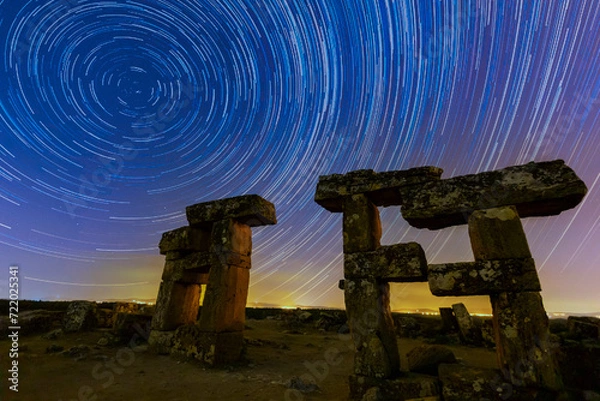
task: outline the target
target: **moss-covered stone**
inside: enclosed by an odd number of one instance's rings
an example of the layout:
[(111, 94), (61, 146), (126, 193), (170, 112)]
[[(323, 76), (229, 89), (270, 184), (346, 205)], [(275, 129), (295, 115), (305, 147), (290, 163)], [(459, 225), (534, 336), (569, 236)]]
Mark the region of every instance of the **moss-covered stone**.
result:
[(343, 231), (343, 243), (344, 253), (350, 253), (372, 251), (377, 249), (380, 245), (380, 239), (382, 234), (378, 208), (363, 194), (359, 194), (344, 198)]
[(455, 225), (465, 224), (469, 215), (475, 210), (487, 209), (508, 205), (515, 205), (520, 217), (555, 215), (578, 205), (588, 191), (585, 183), (561, 159), (549, 162), (529, 163), (524, 165), (508, 167), (504, 169), (429, 182), (422, 185), (400, 188), (403, 200), (402, 215), (411, 225), (420, 228), (438, 229)]
[(507, 292), (541, 291), (541, 286), (533, 258), (520, 259), (483, 260), (474, 262), (464, 262), (444, 264), (433, 264), (428, 267), (428, 279), (430, 290), (434, 296), (459, 296), (488, 295), (496, 293)]
[(383, 172), (377, 173), (372, 170), (359, 170), (350, 172), (346, 174), (335, 174), (324, 176), (320, 176), (315, 195), (315, 202), (331, 212), (343, 212), (343, 198), (357, 194), (365, 194), (377, 206), (401, 205), (402, 201), (399, 190), (402, 187), (421, 184), (433, 180), (438, 180), (443, 172), (440, 168), (427, 166), (405, 170)]
[(275, 206), (270, 202), (257, 195), (244, 195), (230, 198), (201, 203), (186, 207), (187, 219), (191, 226), (210, 227), (214, 222), (229, 219), (234, 219), (241, 223), (246, 224), (251, 227), (276, 224), (277, 220), (276, 217)]
[(348, 253), (344, 255), (344, 263), (345, 277), (350, 278), (357, 278), (364, 277), (379, 278), (389, 282), (422, 282), (427, 280), (427, 263), (424, 252), (421, 246), (414, 242), (409, 243), (386, 246), (382, 246), (376, 250), (368, 252)]
[(210, 244), (210, 231), (185, 226), (174, 230), (163, 233), (161, 240), (159, 244), (160, 253), (164, 255), (172, 254), (169, 257), (176, 253), (180, 254), (182, 253), (208, 251)]

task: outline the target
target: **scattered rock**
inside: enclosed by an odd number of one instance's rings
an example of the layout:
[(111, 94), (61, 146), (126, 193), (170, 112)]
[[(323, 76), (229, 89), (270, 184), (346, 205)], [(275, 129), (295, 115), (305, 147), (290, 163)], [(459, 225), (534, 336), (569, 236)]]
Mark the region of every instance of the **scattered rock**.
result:
[(365, 393), (361, 401), (384, 401), (384, 399), (380, 388), (376, 387), (372, 387)]
[(457, 361), (455, 355), (449, 348), (438, 345), (424, 345), (415, 348), (407, 354), (408, 364), (408, 369), (412, 372), (420, 373), (437, 376), (438, 370), (438, 366), (443, 363), (456, 363)]
[(150, 325), (152, 320), (152, 316), (138, 313), (127, 313), (119, 312), (115, 314), (114, 324), (112, 328), (115, 335), (125, 341), (129, 341), (133, 338), (142, 338), (147, 341)]
[(90, 349), (91, 348), (85, 345), (77, 345), (79, 346), (74, 346), (62, 352), (63, 355), (74, 358), (76, 361), (81, 360), (85, 358), (89, 355)]
[[(20, 328), (19, 333), (20, 336), (25, 336), (44, 333), (49, 331), (58, 326), (59, 328), (61, 319), (64, 313), (59, 311), (35, 310), (30, 311), (24, 311), (19, 314), (19, 324)], [(0, 333), (4, 336), (9, 334), (10, 320), (8, 316), (2, 316), (0, 319)]]
[(513, 388), (512, 384), (506, 382), (499, 370), (483, 369), (462, 366), (457, 364), (440, 364), (438, 370), (442, 388), (443, 400), (448, 401), (483, 400), (485, 399), (494, 400), (500, 400), (509, 399), (513, 394)]
[(63, 348), (65, 347), (54, 344), (52, 344), (46, 348), (46, 353), (48, 353), (48, 354), (61, 352), (65, 349)]
[(42, 336), (43, 339), (50, 340), (54, 340), (64, 335), (64, 333), (63, 329), (55, 329), (43, 335)]
[(98, 322), (97, 317), (97, 303), (86, 301), (74, 301), (69, 304), (63, 324), (64, 330), (66, 332), (76, 332), (90, 330), (96, 327)]
[(403, 338), (418, 338), (421, 334), (421, 327), (419, 323), (416, 319), (412, 317), (402, 316), (394, 316), (395, 320), (396, 329), (397, 335)]
[(306, 381), (299, 377), (292, 377), (285, 386), (291, 389), (295, 389), (305, 394), (313, 393), (321, 390), (320, 389), (319, 386), (312, 382)]

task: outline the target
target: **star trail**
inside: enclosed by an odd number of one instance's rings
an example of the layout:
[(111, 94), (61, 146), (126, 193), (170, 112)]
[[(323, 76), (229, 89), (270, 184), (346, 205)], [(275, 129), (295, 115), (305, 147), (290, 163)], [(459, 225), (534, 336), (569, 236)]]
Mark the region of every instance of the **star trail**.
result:
[[(255, 229), (249, 304), (343, 306), (343, 295), (336, 285), (342, 274), (341, 215), (327, 212), (312, 201), (319, 176), (365, 168), (384, 171), (431, 165), (443, 168), (445, 178), (535, 161), (562, 159), (587, 183), (589, 193), (580, 206), (555, 217), (523, 220), (540, 276), (546, 308), (550, 311), (598, 312), (597, 284), (600, 279), (600, 3), (593, 1), (473, 1), (195, 0), (102, 1), (98, 0), (0, 0), (0, 265), (18, 264), (24, 279), (21, 289), (24, 299), (153, 299), (156, 295), (164, 261), (157, 248), (161, 233), (185, 225), (185, 205), (238, 195), (256, 193), (276, 204), (279, 224)], [(421, 243), (430, 263), (473, 260), (465, 227), (431, 231), (410, 228), (395, 208), (381, 209), (385, 245), (409, 240)], [(458, 300), (432, 297), (424, 284), (393, 285), (392, 306), (396, 309), (445, 306)], [(490, 309), (484, 300), (467, 300), (475, 308)], [(0, 277), (2, 292), (7, 290), (8, 274)]]

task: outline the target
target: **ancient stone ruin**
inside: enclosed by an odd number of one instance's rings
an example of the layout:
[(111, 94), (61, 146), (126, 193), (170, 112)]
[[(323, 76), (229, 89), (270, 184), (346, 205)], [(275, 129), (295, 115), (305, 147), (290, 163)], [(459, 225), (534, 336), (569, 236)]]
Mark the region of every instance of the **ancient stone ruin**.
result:
[[(361, 170), (342, 175), (320, 176), (314, 200), (330, 212), (343, 212), (344, 288), (347, 315), (355, 347), (354, 374), (350, 378), (351, 399), (360, 400), (375, 388), (383, 400), (406, 400), (443, 394), (446, 400), (465, 399), (458, 388), (470, 372), (457, 376), (458, 365), (440, 365), (441, 390), (437, 378), (429, 376), (417, 377), (400, 372), (399, 356), (389, 304), (389, 282), (406, 282), (427, 281), (434, 296), (488, 295), (492, 304), (494, 333), (498, 360), (503, 380), (516, 388), (539, 388), (552, 391), (561, 389), (562, 383), (554, 353), (549, 340), (548, 319), (540, 296), (541, 286), (520, 219), (525, 217), (554, 215), (576, 206), (586, 194), (587, 187), (563, 161), (531, 163), (495, 171), (441, 180), (442, 169), (433, 167), (378, 173), (369, 170)], [(467, 224), (475, 261), (469, 262), (428, 265), (421, 245), (414, 243), (380, 246), (381, 228), (377, 206), (401, 205), (402, 216), (414, 227), (434, 229)], [(498, 398), (498, 386), (470, 396)]]
[[(252, 240), (251, 227), (276, 224), (275, 205), (256, 195), (247, 195), (193, 205), (185, 208), (189, 225), (163, 234), (159, 247), (166, 259), (156, 303), (156, 310), (152, 320), (152, 329), (149, 340), (150, 347), (157, 353), (169, 353), (175, 348), (212, 366), (239, 360), (243, 346), (243, 332), (245, 324), (245, 313), (251, 264)], [(206, 286), (202, 308), (198, 317), (202, 285)]]

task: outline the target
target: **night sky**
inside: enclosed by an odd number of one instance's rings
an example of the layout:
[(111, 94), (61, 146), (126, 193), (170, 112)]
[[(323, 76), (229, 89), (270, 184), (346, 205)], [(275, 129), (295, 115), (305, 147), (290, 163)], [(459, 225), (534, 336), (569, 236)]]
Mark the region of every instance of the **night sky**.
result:
[[(342, 277), (342, 216), (323, 209), (312, 201), (319, 176), (367, 168), (382, 171), (432, 165), (444, 168), (444, 178), (530, 162), (563, 159), (587, 184), (589, 193), (580, 206), (554, 217), (524, 219), (524, 225), (540, 276), (547, 311), (600, 312), (600, 1), (499, 1), (177, 0), (137, 1), (61, 0), (0, 0), (0, 261), (0, 294), (7, 294), (8, 266), (18, 264), (22, 299), (155, 299), (164, 261), (156, 248), (163, 232), (185, 225), (186, 205), (244, 194), (258, 194), (276, 204), (279, 224), (253, 229), (253, 259), (249, 304), (343, 306), (343, 295), (336, 285)], [(410, 229), (395, 206), (381, 210), (384, 244), (418, 241), (424, 248), (430, 264), (473, 260), (465, 226), (435, 231)], [(393, 309), (446, 307), (460, 299), (432, 297), (426, 284), (397, 284), (392, 286)], [(483, 296), (466, 301), (471, 310), (489, 310), (489, 301)]]

